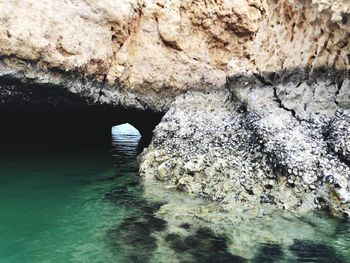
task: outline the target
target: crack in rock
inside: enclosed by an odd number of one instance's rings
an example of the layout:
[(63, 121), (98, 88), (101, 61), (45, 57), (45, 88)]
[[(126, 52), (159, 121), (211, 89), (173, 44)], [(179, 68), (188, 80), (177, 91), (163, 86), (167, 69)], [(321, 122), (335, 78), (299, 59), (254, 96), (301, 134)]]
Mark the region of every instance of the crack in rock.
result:
[[(205, 197), (219, 203), (223, 209), (261, 209), (266, 206), (303, 212), (313, 210), (322, 210), (341, 216), (350, 214), (350, 171), (349, 166), (350, 116), (347, 112), (325, 115), (313, 112), (308, 112), (309, 119), (300, 119), (294, 111), (285, 107), (277, 93), (277, 86), (259, 78), (251, 81), (249, 85), (235, 85), (231, 91), (218, 91), (206, 94), (195, 92), (190, 92), (178, 98), (156, 128), (151, 146), (141, 155), (140, 173), (146, 179), (155, 178), (164, 182), (170, 186), (192, 194)], [(244, 77), (239, 79), (239, 83), (248, 83)]]

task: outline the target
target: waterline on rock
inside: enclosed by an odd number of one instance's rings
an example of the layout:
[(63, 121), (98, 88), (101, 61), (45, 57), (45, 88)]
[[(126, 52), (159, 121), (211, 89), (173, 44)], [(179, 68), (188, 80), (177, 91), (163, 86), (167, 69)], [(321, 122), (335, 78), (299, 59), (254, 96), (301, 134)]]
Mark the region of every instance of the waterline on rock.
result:
[(213, 202), (164, 187), (164, 183), (146, 179), (142, 180), (138, 175), (138, 163), (136, 159), (138, 154), (137, 141), (126, 135), (124, 141), (115, 139), (115, 146), (111, 152), (90, 152), (78, 153), (68, 152), (56, 154), (40, 153), (29, 155), (4, 155), (0, 160), (0, 205), (2, 213), (0, 220), (0, 261), (9, 262), (148, 262), (207, 262), (211, 261), (224, 262), (296, 262), (308, 260), (308, 262), (325, 262), (331, 258), (338, 262), (345, 262), (349, 257), (350, 227), (348, 223), (316, 214), (309, 213), (299, 217), (292, 213), (270, 210), (239, 209), (234, 211), (223, 211)]

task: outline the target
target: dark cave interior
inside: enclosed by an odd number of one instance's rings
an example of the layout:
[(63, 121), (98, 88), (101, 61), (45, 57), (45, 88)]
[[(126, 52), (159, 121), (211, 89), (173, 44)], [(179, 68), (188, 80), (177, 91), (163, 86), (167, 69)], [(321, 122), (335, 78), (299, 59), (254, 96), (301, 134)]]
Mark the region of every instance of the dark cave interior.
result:
[(0, 144), (2, 148), (26, 147), (30, 148), (41, 147), (52, 147), (56, 148), (65, 147), (77, 147), (82, 148), (97, 147), (109, 147), (111, 143), (111, 128), (116, 125), (125, 123), (129, 123), (139, 131), (142, 137), (139, 143), (144, 146), (148, 145), (152, 137), (152, 132), (155, 127), (161, 120), (163, 113), (157, 112), (150, 110), (141, 110), (93, 102), (88, 98), (68, 92), (64, 89), (56, 86), (48, 86), (29, 83), (22, 83), (15, 80), (10, 80), (2, 78), (0, 81)]

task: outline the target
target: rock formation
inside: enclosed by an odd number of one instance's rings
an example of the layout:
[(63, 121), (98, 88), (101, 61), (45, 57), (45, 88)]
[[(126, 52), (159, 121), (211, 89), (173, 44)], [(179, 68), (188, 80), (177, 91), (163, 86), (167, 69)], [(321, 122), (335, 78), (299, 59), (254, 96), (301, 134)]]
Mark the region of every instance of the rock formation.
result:
[[(287, 210), (303, 212), (315, 209), (324, 210), (336, 215), (348, 215), (350, 198), (349, 185), (350, 169), (349, 148), (350, 116), (349, 111), (338, 106), (331, 108), (327, 101), (318, 101), (319, 97), (314, 97), (306, 92), (302, 94), (310, 100), (300, 112), (283, 106), (283, 101), (280, 97), (286, 87), (282, 80), (276, 80), (269, 85), (254, 76), (233, 80), (229, 92), (212, 92), (207, 94), (192, 92), (178, 98), (154, 131), (153, 143), (142, 155), (141, 174), (147, 179), (157, 178), (171, 187), (218, 202), (223, 209), (227, 210), (240, 208), (259, 209), (272, 205)], [(305, 83), (302, 91), (324, 89), (329, 90), (330, 96), (336, 98), (336, 94), (331, 95), (331, 90), (337, 91), (337, 85), (319, 80), (318, 84), (309, 86)], [(287, 84), (294, 89), (298, 89), (298, 84), (289, 79)], [(297, 100), (306, 100), (302, 95)]]
[[(70, 91), (81, 93), (86, 90), (93, 94), (87, 95), (108, 103), (119, 103), (141, 108), (147, 107), (162, 110), (168, 107), (174, 96), (193, 88), (202, 89), (206, 86), (222, 87), (225, 83), (226, 73), (226, 66), (231, 56), (242, 58), (247, 43), (257, 30), (265, 13), (263, 5), (259, 2), (251, 1), (207, 3), (207, 1), (74, 1), (49, 1), (43, 2), (10, 0), (1, 3), (0, 53), (2, 57), (2, 75), (13, 75), (20, 73), (26, 78), (31, 78), (39, 82), (65, 82), (66, 76), (62, 72), (58, 73), (56, 68), (75, 75), (75, 79), (83, 77), (107, 83), (100, 97), (94, 94), (94, 86), (79, 82), (74, 89), (69, 86)], [(138, 97), (133, 101), (132, 96)]]
[[(339, 69), (348, 69), (348, 55), (349, 43), (348, 36), (349, 4), (345, 1), (306, 1), (294, 0), (274, 1), (256, 0), (224, 1), (177, 1), (155, 0), (92, 1), (88, 0), (62, 1), (7, 0), (0, 3), (0, 35), (1, 75), (8, 75), (37, 82), (66, 84), (67, 75), (73, 75), (75, 82), (67, 84), (71, 91), (77, 93), (91, 93), (83, 95), (108, 103), (117, 103), (142, 108), (148, 107), (159, 110), (167, 109), (175, 96), (189, 89), (202, 89), (225, 86), (227, 73), (229, 75), (254, 71), (273, 71), (284, 69), (327, 66)], [(84, 82), (81, 78), (107, 83), (101, 94), (93, 89), (97, 86)]]
[(178, 98), (155, 130), (152, 146), (144, 152), (140, 172), (146, 179), (153, 178), (167, 182), (168, 186), (218, 202), (223, 209), (228, 210), (244, 207), (248, 209), (263, 209), (272, 205), (286, 210), (304, 212), (314, 210), (323, 210), (339, 216), (348, 216), (350, 212), (349, 185), (350, 171), (349, 166), (350, 116), (349, 33), (347, 29), (349, 25), (349, 5), (344, 2), (336, 2), (332, 4), (324, 2), (270, 1), (265, 19), (248, 45), (244, 56), (238, 60), (231, 59), (227, 65), (227, 71), (233, 75), (226, 80), (226, 92), (190, 93)]
[(103, 0), (41, 1), (4, 0), (0, 4), (0, 79), (1, 105), (13, 105), (24, 100), (29, 102), (36, 98), (31, 90), (39, 87), (41, 98), (54, 98), (53, 88), (62, 91), (62, 102), (69, 104), (72, 94), (86, 105), (104, 105), (115, 108), (167, 113), (155, 131), (153, 141), (142, 157), (141, 174), (147, 178), (156, 178), (168, 182), (170, 186), (220, 202), (224, 209), (241, 205), (257, 208), (275, 206), (286, 209), (308, 211), (312, 209), (328, 210), (335, 215), (349, 214), (350, 194), (349, 175), (350, 47), (350, 4), (345, 0), (238, 0), (197, 1), (143, 0), (107, 1)]

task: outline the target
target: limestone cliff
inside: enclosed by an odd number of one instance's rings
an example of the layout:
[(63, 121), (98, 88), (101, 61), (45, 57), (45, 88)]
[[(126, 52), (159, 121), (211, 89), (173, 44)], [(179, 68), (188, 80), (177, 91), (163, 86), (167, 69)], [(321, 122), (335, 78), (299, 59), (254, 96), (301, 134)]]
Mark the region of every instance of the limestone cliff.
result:
[[(182, 92), (192, 88), (202, 89), (206, 86), (222, 87), (225, 83), (227, 64), (232, 57), (243, 58), (248, 43), (253, 37), (266, 15), (265, 4), (260, 1), (251, 0), (247, 1), (145, 1), (141, 0), (101, 1), (80, 0), (76, 1), (21, 1), (12, 0), (0, 2), (0, 53), (2, 57), (2, 71), (11, 68), (23, 71), (31, 77), (40, 79), (53, 78), (50, 74), (53, 68), (75, 74), (75, 78), (88, 77), (101, 82), (105, 81), (110, 87), (99, 99), (104, 102), (116, 102), (122, 95), (112, 96), (120, 89), (136, 94), (144, 102), (145, 106), (161, 110), (169, 106), (170, 102), (167, 98), (172, 98)], [(135, 107), (143, 107), (139, 103), (125, 102)], [(28, 69), (28, 63), (34, 64), (35, 69)], [(57, 80), (51, 79), (43, 81), (52, 82)], [(142, 97), (146, 93), (147, 98)]]
[(232, 76), (227, 79), (226, 92), (188, 93), (175, 101), (154, 132), (153, 144), (143, 153), (140, 171), (146, 180), (158, 179), (166, 183), (168, 188), (173, 188), (213, 200), (221, 209), (239, 211), (263, 211), (271, 206), (302, 213), (314, 210), (321, 210), (339, 216), (350, 216), (349, 154), (350, 128), (349, 21), (349, 5), (344, 2), (334, 2), (288, 1), (270, 1), (265, 18), (246, 47), (245, 55), (239, 58), (231, 57), (226, 69)]
[[(227, 75), (250, 72), (273, 71), (284, 69), (327, 66), (338, 69), (349, 69), (349, 4), (345, 1), (258, 0), (180, 1), (152, 0), (93, 1), (85, 0), (63, 1), (6, 0), (0, 2), (0, 37), (1, 75), (12, 75), (16, 78), (29, 78), (33, 81), (62, 84), (75, 93), (92, 93), (87, 95), (102, 102), (129, 105), (133, 107), (161, 110), (167, 109), (175, 96), (189, 89), (202, 90), (225, 86)], [(96, 85), (93, 81), (106, 83), (103, 92), (94, 92)], [(77, 80), (74, 85), (66, 83), (67, 78)], [(88, 80), (82, 84), (81, 77)]]

